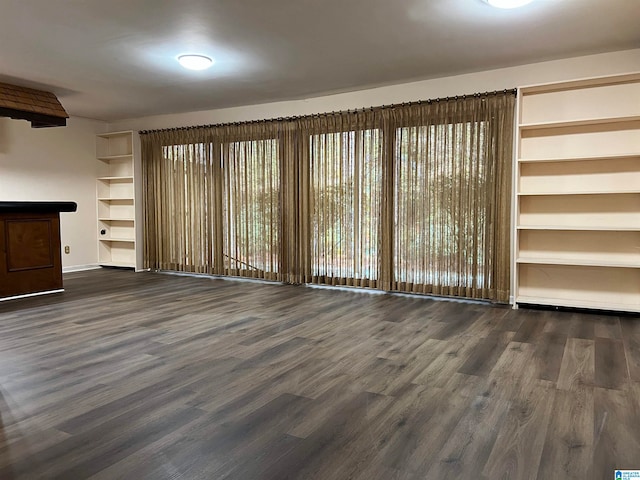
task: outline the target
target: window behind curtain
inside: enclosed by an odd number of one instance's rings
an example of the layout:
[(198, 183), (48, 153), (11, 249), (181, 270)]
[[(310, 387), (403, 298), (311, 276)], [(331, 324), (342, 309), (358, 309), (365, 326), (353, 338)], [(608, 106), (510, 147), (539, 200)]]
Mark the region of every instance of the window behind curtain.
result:
[(233, 142), (223, 145), (221, 163), (222, 181), (223, 235), (223, 261), (225, 273), (229, 274), (262, 278), (271, 278), (279, 271), (280, 233), (280, 165), (278, 141), (274, 139)]
[(311, 273), (318, 283), (366, 285), (378, 278), (378, 239), (380, 224), (380, 204), (382, 181), (382, 154), (381, 131), (377, 129), (362, 130), (311, 135), (309, 148), (311, 185), (313, 203), (312, 220)]
[(486, 197), (488, 160), (487, 121), (446, 123), (398, 128), (396, 132), (395, 156), (396, 160), (394, 192), (395, 197), (394, 262), (394, 273), (397, 289), (454, 295), (479, 289), (487, 282), (485, 264), (487, 210), (491, 200)]
[(166, 225), (168, 234), (159, 238), (159, 246), (164, 253), (162, 268), (202, 273), (211, 273), (212, 265), (211, 249), (212, 241), (209, 231), (211, 223), (210, 209), (201, 207), (210, 203), (213, 150), (211, 144), (193, 143), (166, 146), (162, 148), (163, 161), (160, 167), (164, 177), (172, 180), (158, 183), (158, 195), (161, 199), (156, 206), (169, 220)]

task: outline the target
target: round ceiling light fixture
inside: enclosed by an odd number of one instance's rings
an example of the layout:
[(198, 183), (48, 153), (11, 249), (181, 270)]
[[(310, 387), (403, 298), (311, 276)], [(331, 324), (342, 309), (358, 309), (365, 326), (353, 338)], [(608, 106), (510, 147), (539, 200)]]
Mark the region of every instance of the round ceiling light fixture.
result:
[(213, 59), (207, 56), (198, 54), (186, 54), (178, 56), (177, 60), (184, 68), (192, 70), (204, 70), (212, 66), (214, 62)]
[(516, 8), (524, 6), (532, 2), (534, 0), (483, 0), (488, 4), (494, 7), (508, 9)]

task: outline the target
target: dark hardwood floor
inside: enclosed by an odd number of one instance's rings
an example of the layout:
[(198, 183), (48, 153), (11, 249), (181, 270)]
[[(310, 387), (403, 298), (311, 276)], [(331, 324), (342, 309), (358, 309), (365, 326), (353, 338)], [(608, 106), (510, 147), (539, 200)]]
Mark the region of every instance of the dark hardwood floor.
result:
[(243, 479), (391, 480), (396, 479), (612, 479), (614, 468), (640, 469), (640, 318), (528, 310), (410, 297), (111, 270), (97, 270), (66, 275), (64, 294), (0, 303), (0, 479)]

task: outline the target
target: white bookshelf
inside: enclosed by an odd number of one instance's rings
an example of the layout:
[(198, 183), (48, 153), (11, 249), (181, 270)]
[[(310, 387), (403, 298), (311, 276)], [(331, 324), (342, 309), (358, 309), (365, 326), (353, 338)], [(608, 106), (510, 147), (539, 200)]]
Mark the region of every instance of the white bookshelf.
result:
[(521, 88), (519, 97), (515, 213), (514, 292), (516, 305), (520, 303), (640, 312), (640, 73), (623, 76), (600, 78)]
[(134, 167), (133, 144), (133, 132), (128, 131), (102, 134), (97, 135), (96, 142), (96, 153), (98, 165), (97, 192), (98, 238), (98, 248), (99, 264), (103, 266), (111, 266), (135, 268), (136, 264)]

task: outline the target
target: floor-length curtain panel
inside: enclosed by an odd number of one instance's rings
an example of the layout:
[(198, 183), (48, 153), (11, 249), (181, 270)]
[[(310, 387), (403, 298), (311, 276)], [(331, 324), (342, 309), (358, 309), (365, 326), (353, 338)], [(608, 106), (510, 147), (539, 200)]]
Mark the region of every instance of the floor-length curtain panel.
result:
[(510, 223), (510, 207), (514, 95), (510, 93), (464, 98), (404, 107), (393, 112), (395, 128), (394, 203), (394, 290), (506, 301), (509, 295)]
[(213, 273), (213, 239), (212, 235), (213, 223), (212, 213), (214, 189), (213, 181), (214, 155), (213, 145), (200, 130), (173, 130), (147, 133), (141, 136), (143, 180), (144, 222), (144, 268), (200, 273)]
[(309, 281), (311, 269), (311, 250), (310, 245), (311, 219), (309, 214), (311, 201), (310, 194), (307, 132), (302, 121), (288, 121), (280, 124), (278, 135), (280, 140), (281, 168), (280, 172), (281, 190), (280, 194), (281, 202), (281, 257), (280, 261), (282, 281), (293, 284), (305, 283)]
[(380, 207), (382, 188), (382, 157), (383, 139), (382, 130), (375, 125), (379, 112), (340, 113), (317, 116), (299, 122), (303, 156), (300, 161), (308, 166), (307, 176), (299, 185), (307, 194), (306, 208), (302, 211), (309, 220), (308, 231), (299, 240), (307, 243), (309, 251), (305, 281), (311, 283), (376, 287), (378, 279), (379, 255)]
[(254, 124), (232, 125), (221, 128), (219, 139), (221, 146), (221, 174), (222, 216), (219, 223), (222, 233), (223, 274), (237, 276), (277, 280), (281, 279), (281, 175), (282, 149), (277, 123), (263, 122)]

